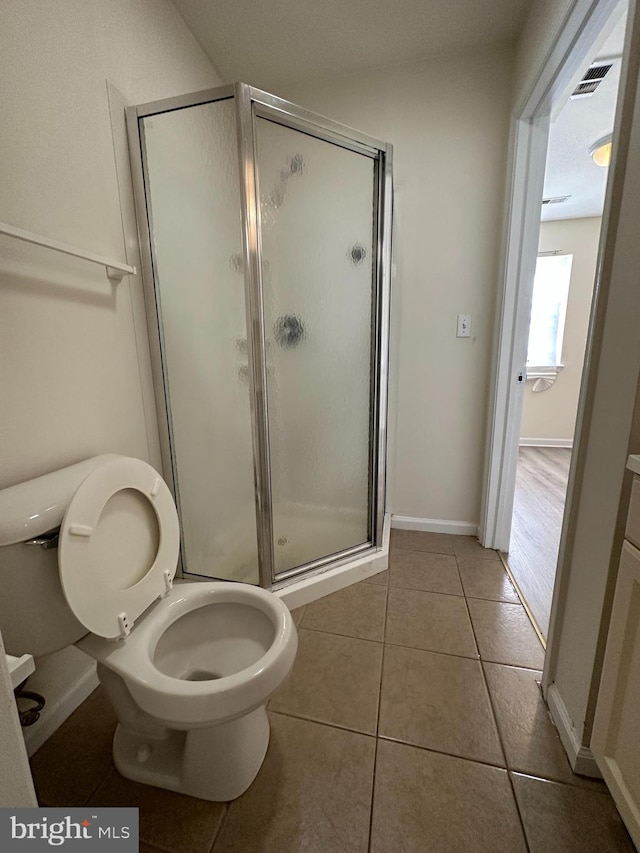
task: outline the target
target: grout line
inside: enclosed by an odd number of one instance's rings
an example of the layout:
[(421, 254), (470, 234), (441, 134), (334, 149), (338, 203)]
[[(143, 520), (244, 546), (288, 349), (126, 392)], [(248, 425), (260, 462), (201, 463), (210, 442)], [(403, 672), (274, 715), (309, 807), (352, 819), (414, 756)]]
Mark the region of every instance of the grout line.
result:
[[(531, 852), (529, 841), (526, 832), (523, 817), (517, 797), (512, 777), (509, 771), (509, 764), (503, 738), (498, 720), (498, 717), (491, 692), (489, 686), (482, 658), (480, 659), (480, 668), (485, 689), (489, 702), (500, 747), (503, 754), (504, 765), (507, 770), (507, 776), (515, 805), (523, 837), (527, 851)], [(475, 627), (472, 619), (466, 596), (465, 601), (475, 640), (477, 646), (478, 644)]]
[(230, 811), (231, 804), (233, 801), (224, 803), (225, 811), (221, 821), (218, 827), (213, 836), (212, 842), (209, 848), (208, 853), (213, 853), (216, 843), (221, 834), (223, 829), (226, 824)]
[(420, 647), (406, 645), (396, 642), (390, 642), (386, 641), (384, 645), (399, 648), (428, 653), (443, 655), (460, 659), (473, 661), (477, 662), (481, 660), (480, 655), (478, 654), (474, 656), (458, 654), (449, 652), (445, 652), (437, 649), (427, 649)]
[(333, 722), (329, 722), (304, 716), (287, 711), (277, 710), (269, 708), (269, 713), (284, 716), (302, 721), (320, 725), (330, 728), (348, 732), (365, 737), (376, 738), (376, 734), (372, 732), (366, 732)]
[[(468, 602), (466, 592), (464, 598), (465, 611), (466, 611), (468, 620), (477, 654), (477, 659), (481, 661), (481, 657), (479, 644), (471, 614)], [(461, 583), (462, 585), (462, 576), (456, 559), (456, 564)]]
[(379, 729), (381, 705), (381, 696), (385, 657), (386, 645), (386, 632), (388, 612), (389, 596), (389, 585), (387, 585), (383, 629), (383, 647), (378, 688), (376, 724), (375, 733), (375, 744), (373, 770), (372, 784), (370, 802), (370, 814), (368, 838), (368, 845), (367, 850), (371, 853), (373, 822), (373, 816), (375, 795), (376, 779), (377, 761), (379, 738)]
[[(522, 602), (514, 602), (503, 599), (491, 598), (485, 596), (471, 595), (464, 592), (460, 593), (447, 592), (442, 590), (427, 589), (415, 587), (404, 586), (400, 584), (393, 584), (389, 583), (389, 589), (402, 589), (408, 591), (429, 593), (427, 594), (445, 595), (454, 598), (462, 598), (467, 597), (475, 600), (492, 601), (499, 603), (513, 604), (515, 606), (520, 606)], [(496, 565), (502, 565), (494, 561), (486, 561)]]
[(372, 780), (372, 785), (370, 799), (370, 815), (368, 831), (368, 838), (367, 849), (368, 853), (371, 853), (373, 825), (373, 816), (375, 796), (376, 782), (377, 759), (378, 753), (379, 738), (376, 734), (375, 740), (374, 757)]
[[(425, 549), (393, 547), (390, 543), (389, 554), (400, 552), (408, 552), (424, 554), (431, 554), (439, 556), (452, 556), (458, 558), (486, 560), (494, 562), (498, 562), (496, 557), (481, 553), (469, 553), (457, 554), (452, 542), (452, 551), (448, 552), (437, 551), (433, 551)], [(482, 549), (492, 554), (500, 554), (494, 549)]]
[(110, 758), (109, 767), (106, 773), (99, 783), (95, 787), (85, 802), (85, 806), (89, 805), (91, 800), (102, 786), (106, 782), (112, 771), (118, 772), (112, 759)]
[[(542, 673), (542, 671), (539, 667), (526, 665), (521, 663), (516, 664), (500, 660), (494, 660), (487, 658), (482, 658), (479, 652), (473, 656), (443, 651), (440, 649), (428, 649), (416, 646), (412, 646), (396, 642), (374, 640), (346, 635), (314, 628), (299, 628), (298, 630), (338, 637), (378, 645), (385, 645), (423, 652), (444, 655), (467, 660), (478, 661), (482, 660), (484, 662), (512, 668), (529, 670)], [(474, 640), (477, 648), (477, 642), (474, 631)], [(465, 598), (461, 596), (456, 596), (459, 598)], [(499, 603), (509, 603), (507, 602), (496, 602)]]
[(539, 781), (562, 785), (572, 790), (585, 791), (607, 796), (611, 796), (604, 780), (597, 780), (593, 779), (594, 782), (600, 781), (602, 785), (602, 790), (596, 785), (592, 786), (588, 785), (581, 785), (563, 780), (534, 774), (523, 770), (519, 770), (515, 768), (506, 768), (510, 774), (529, 778)]
[(298, 632), (302, 630), (314, 633), (322, 634), (330, 636), (340, 637), (353, 640), (380, 645), (384, 644), (384, 640), (376, 640), (344, 634), (334, 631), (330, 631), (325, 629), (313, 628), (300, 625), (297, 629)]
[[(476, 764), (508, 772), (509, 768), (504, 764), (499, 764), (470, 757), (451, 752), (431, 746), (426, 746), (386, 735), (381, 735), (376, 739), (398, 744), (423, 751), (433, 753)], [(553, 781), (551, 780), (542, 780), (545, 781)]]
[(376, 737), (378, 736), (379, 730), (381, 703), (381, 695), (383, 674), (384, 670), (386, 639), (386, 633), (388, 616), (389, 594), (389, 588), (387, 587), (385, 607), (383, 626), (383, 650), (380, 673), (380, 677), (378, 691), (378, 702), (376, 722)]
[(427, 555), (450, 557), (456, 558), (453, 550), (448, 552), (436, 551), (431, 551), (422, 549), (408, 548), (401, 548), (397, 547), (389, 550), (389, 555), (397, 553), (413, 553)]
[(547, 644), (546, 639), (525, 597), (510, 568), (506, 559), (501, 552), (498, 552), (502, 563), (507, 574), (515, 588), (517, 593), (520, 598), (521, 603), (532, 625), (545, 652)]
[(437, 590), (431, 590), (422, 588), (405, 586), (398, 584), (393, 584), (389, 583), (389, 589), (401, 589), (407, 591), (439, 595), (445, 595), (452, 598), (463, 598), (465, 593), (454, 593)]

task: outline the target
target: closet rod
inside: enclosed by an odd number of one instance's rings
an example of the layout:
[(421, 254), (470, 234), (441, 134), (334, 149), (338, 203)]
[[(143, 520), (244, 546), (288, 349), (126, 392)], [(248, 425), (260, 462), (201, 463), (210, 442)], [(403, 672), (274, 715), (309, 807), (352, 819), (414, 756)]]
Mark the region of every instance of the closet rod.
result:
[(73, 256), (104, 266), (108, 278), (115, 282), (120, 282), (124, 275), (136, 275), (136, 267), (113, 261), (93, 253), (86, 252), (59, 241), (42, 237), (28, 231), (0, 222), (0, 234), (10, 236), (22, 241), (51, 249), (58, 252)]

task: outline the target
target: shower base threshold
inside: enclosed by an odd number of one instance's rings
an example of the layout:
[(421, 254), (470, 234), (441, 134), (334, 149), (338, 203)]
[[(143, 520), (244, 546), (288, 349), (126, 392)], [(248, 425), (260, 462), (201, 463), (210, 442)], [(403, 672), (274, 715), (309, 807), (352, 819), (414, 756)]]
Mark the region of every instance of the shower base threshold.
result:
[(391, 515), (386, 514), (384, 524), (382, 548), (365, 556), (357, 557), (333, 567), (325, 567), (305, 575), (294, 578), (272, 588), (272, 591), (286, 603), (289, 609), (295, 609), (388, 569), (388, 563)]

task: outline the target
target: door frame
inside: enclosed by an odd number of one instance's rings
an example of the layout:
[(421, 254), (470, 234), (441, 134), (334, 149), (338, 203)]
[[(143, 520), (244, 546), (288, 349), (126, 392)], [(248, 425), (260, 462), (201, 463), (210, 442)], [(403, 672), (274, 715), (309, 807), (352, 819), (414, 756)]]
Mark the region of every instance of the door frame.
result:
[[(640, 169), (640, 13), (636, 0), (630, 0), (614, 132), (614, 148), (606, 194), (574, 442), (542, 680), (543, 693), (573, 770), (584, 775), (600, 775), (590, 744), (622, 536), (629, 489), (625, 468), (627, 453), (640, 453), (640, 413), (636, 409), (640, 372), (640, 346), (635, 319), (640, 315), (640, 292), (637, 287), (637, 272), (640, 256), (637, 228)], [(569, 70), (568, 60), (585, 54), (615, 11), (616, 2), (577, 0), (562, 28), (545, 67), (535, 88), (561, 91), (559, 70)], [(510, 414), (496, 393), (490, 412), (487, 460), (487, 472), (507, 455), (504, 433), (494, 435), (494, 422), (505, 424)], [(513, 355), (514, 321), (501, 306), (499, 310), (499, 339), (504, 355)], [(535, 238), (521, 234), (511, 238), (520, 251), (535, 252)], [(517, 184), (513, 180), (510, 189), (511, 206), (518, 211)], [(489, 542), (484, 502), (481, 541)], [(513, 280), (504, 275), (504, 289), (516, 287)], [(502, 366), (501, 385), (510, 379)], [(531, 120), (521, 116), (513, 122)], [(496, 376), (501, 372), (496, 358)]]
[[(525, 381), (518, 378), (526, 375), (526, 353), (533, 283), (538, 247), (541, 203), (551, 114), (555, 106), (573, 91), (594, 44), (603, 40), (622, 14), (619, 0), (577, 0), (569, 12), (542, 69), (529, 94), (512, 121), (509, 174), (501, 290), (496, 321), (497, 332), (494, 351), (494, 377), (490, 406), (479, 536), (480, 541), (485, 547), (508, 551), (513, 512), (522, 406)], [(573, 476), (570, 470), (569, 494)], [(588, 337), (586, 361), (590, 342)]]

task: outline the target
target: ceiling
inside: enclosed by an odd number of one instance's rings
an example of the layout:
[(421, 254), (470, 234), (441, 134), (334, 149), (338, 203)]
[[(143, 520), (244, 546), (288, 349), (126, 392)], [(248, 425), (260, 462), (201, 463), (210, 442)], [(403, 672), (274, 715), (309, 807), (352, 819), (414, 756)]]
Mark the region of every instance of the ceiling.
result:
[(595, 51), (583, 70), (597, 60), (617, 57), (611, 69), (591, 97), (568, 100), (551, 125), (544, 184), (544, 197), (571, 196), (566, 202), (544, 206), (542, 210), (542, 221), (602, 215), (608, 169), (597, 166), (587, 152), (591, 145), (613, 130), (617, 94), (619, 84), (626, 15), (622, 16), (606, 39)]
[[(386, 66), (416, 62), (428, 56), (456, 48), (472, 48), (517, 38), (533, 0), (336, 0), (172, 0), (225, 82), (243, 81), (272, 91), (289, 82), (342, 75)], [(612, 131), (620, 72), (619, 58), (592, 97), (567, 101), (551, 125), (543, 196), (571, 196), (566, 202), (542, 208), (542, 221), (602, 215), (608, 169), (597, 167), (587, 153), (590, 145)], [(625, 18), (621, 1), (618, 24), (607, 27), (584, 70), (597, 59), (622, 55)]]
[(457, 48), (477, 46), (515, 39), (518, 35), (532, 0), (377, 0), (223, 0), (172, 0), (225, 82), (243, 81), (263, 88), (273, 88), (286, 82), (342, 74), (417, 61), (431, 54)]

